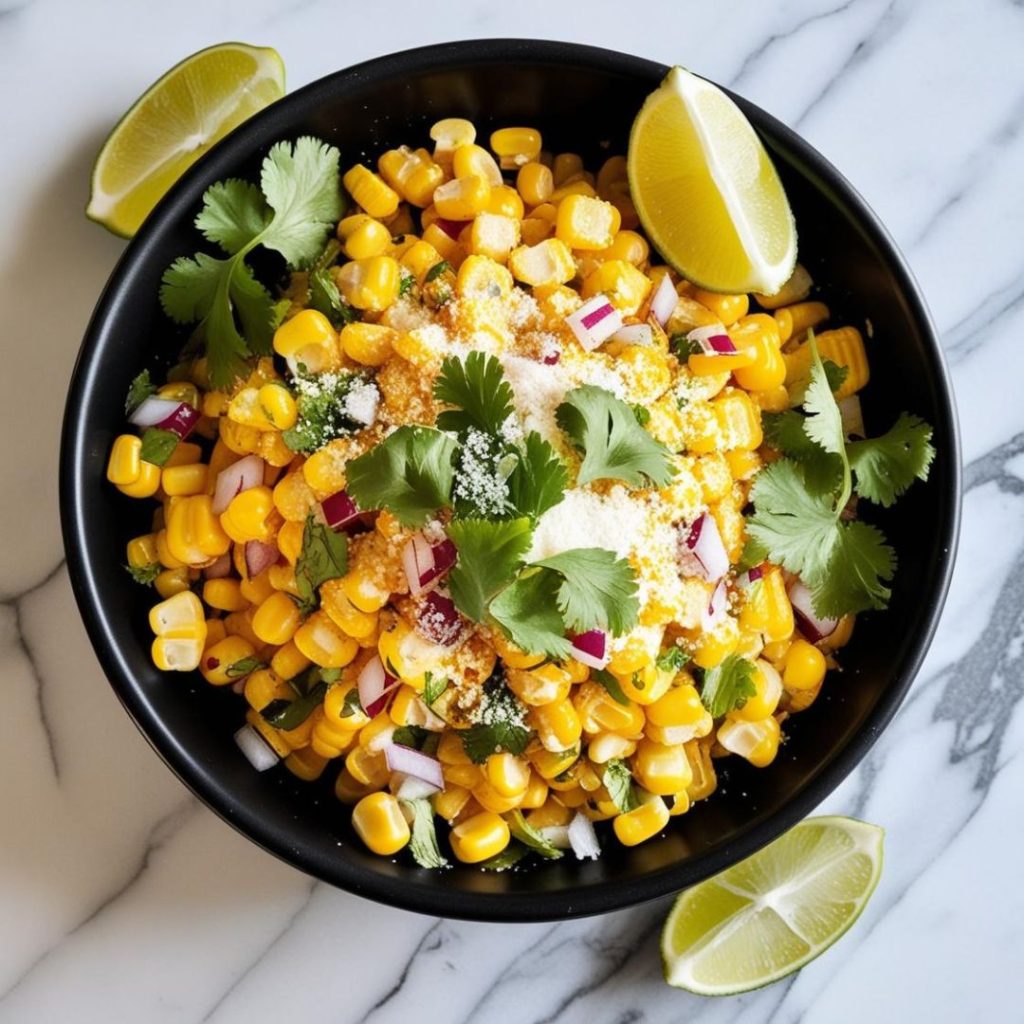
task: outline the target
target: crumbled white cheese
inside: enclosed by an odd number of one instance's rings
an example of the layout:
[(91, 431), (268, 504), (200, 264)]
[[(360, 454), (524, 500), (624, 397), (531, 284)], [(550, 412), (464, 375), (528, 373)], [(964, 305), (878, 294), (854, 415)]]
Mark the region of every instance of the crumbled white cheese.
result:
[(375, 422), (380, 399), (380, 394), (375, 384), (367, 381), (361, 381), (354, 384), (346, 394), (341, 403), (341, 412), (350, 419), (368, 426)]
[(485, 517), (501, 516), (507, 511), (509, 504), (509, 488), (502, 464), (502, 453), (495, 451), (489, 435), (470, 427), (463, 439), (452, 494), (455, 501), (472, 505), (477, 513)]

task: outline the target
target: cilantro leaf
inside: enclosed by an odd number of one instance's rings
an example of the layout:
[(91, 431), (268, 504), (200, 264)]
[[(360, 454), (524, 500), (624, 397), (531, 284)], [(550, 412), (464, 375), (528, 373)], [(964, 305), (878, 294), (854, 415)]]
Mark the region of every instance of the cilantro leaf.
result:
[(546, 568), (534, 568), (523, 573), (491, 601), (489, 607), (490, 616), (498, 623), (513, 642), (524, 651), (546, 655), (553, 658), (565, 659), (571, 656), (571, 646), (565, 635), (566, 625), (558, 606), (562, 578), (554, 570)]
[(431, 672), (428, 671), (424, 673), (424, 686), (422, 694), (423, 701), (429, 706), (431, 705), (443, 694), (450, 684), (450, 679), (445, 676), (440, 676), (435, 678)]
[(342, 708), (338, 716), (344, 718), (351, 717), (358, 713), (365, 714), (359, 695), (358, 686), (353, 686), (345, 695)]
[(347, 538), (345, 534), (336, 532), (324, 524), (317, 522), (311, 512), (305, 522), (301, 550), (295, 564), (295, 578), (300, 600), (300, 609), (307, 614), (315, 609), (317, 602), (317, 590), (324, 582), (344, 576), (347, 570)]
[(518, 460), (508, 480), (510, 500), (518, 512), (535, 522), (547, 511), (561, 502), (568, 483), (568, 474), (564, 463), (554, 449), (539, 433), (532, 431), (527, 436), (518, 456)]
[(412, 814), (411, 835), (409, 850), (418, 865), (428, 869), (434, 869), (446, 866), (448, 862), (440, 853), (435, 828), (433, 807), (427, 798), (401, 801)]
[(606, 762), (602, 778), (602, 782), (608, 793), (609, 797), (620, 813), (628, 813), (641, 805), (634, 783), (633, 777), (627, 765), (620, 759), (613, 758)]
[(392, 742), (399, 745), (409, 747), (416, 750), (422, 750), (427, 739), (432, 734), (423, 727), (415, 725), (405, 725), (397, 727), (392, 736)]
[(361, 429), (366, 425), (349, 417), (346, 412), (346, 398), (355, 386), (367, 383), (367, 379), (360, 374), (340, 372), (332, 374), (325, 374), (315, 378), (316, 388), (300, 387), (296, 400), (298, 417), (294, 426), (282, 432), (284, 443), (294, 451), (311, 453), (321, 448), (330, 441)]
[(140, 566), (125, 565), (125, 569), (136, 583), (147, 586), (152, 585), (156, 578), (164, 568), (160, 563), (156, 562)]
[(632, 408), (603, 388), (592, 385), (585, 385), (568, 392), (563, 403), (556, 410), (557, 422), (584, 456), (577, 479), (578, 485), (601, 479), (620, 479), (634, 486), (664, 486), (675, 473), (670, 452), (640, 426)]
[(499, 873), (513, 867), (521, 860), (529, 854), (528, 848), (521, 844), (513, 841), (502, 851), (479, 864), (479, 869)]
[(142, 403), (145, 399), (155, 394), (157, 389), (151, 380), (149, 369), (144, 369), (131, 382), (125, 403), (125, 415), (131, 415)]
[[(823, 368), (830, 390), (834, 393), (839, 391), (844, 383), (849, 374), (849, 367), (844, 365), (837, 364), (831, 360), (823, 359)], [(813, 336), (813, 330), (809, 333)]]
[(926, 481), (935, 450), (931, 444), (932, 428), (918, 417), (903, 412), (888, 432), (878, 437), (853, 442), (848, 445), (849, 458), (855, 477), (855, 488), (857, 495), (888, 508), (909, 488), (915, 479)]
[(326, 316), (336, 328), (360, 319), (357, 312), (345, 302), (336, 283), (330, 272), (341, 251), (341, 246), (336, 238), (331, 238), (318, 258), (314, 261), (309, 273), (309, 306)]
[(580, 548), (569, 550), (535, 563), (560, 573), (563, 578), (558, 591), (558, 606), (568, 627), (578, 633), (593, 629), (609, 630), (613, 635), (620, 635), (630, 630), (636, 624), (639, 611), (636, 574), (628, 561), (617, 557), (614, 552), (600, 548)]
[(431, 283), (447, 271), (451, 271), (451, 264), (446, 260), (441, 260), (430, 268), (425, 276), (425, 283)]
[(195, 219), (195, 225), (209, 241), (216, 243), (229, 254), (233, 255), (246, 246), (265, 229), (272, 215), (258, 186), (240, 179), (229, 179), (214, 184), (207, 189), (203, 197), (203, 209)]
[(460, 433), (473, 426), (486, 433), (499, 435), (503, 424), (514, 413), (513, 390), (505, 378), (502, 366), (495, 356), (474, 350), (463, 360), (451, 355), (443, 361), (440, 372), (434, 383), (433, 395), (437, 400), (459, 408), (441, 412), (436, 419), (439, 429)]
[(274, 700), (260, 711), (260, 715), (270, 724), (281, 730), (288, 730), (296, 728), (304, 722), (322, 702), (327, 690), (327, 684), (321, 680), (305, 693), (290, 701), (285, 699)]
[(800, 463), (803, 468), (807, 486), (815, 493), (836, 491), (842, 482), (842, 462), (838, 456), (825, 451), (809, 437), (804, 428), (805, 417), (797, 411), (789, 410), (777, 414), (769, 413), (763, 414), (762, 420), (765, 442)]
[(530, 740), (530, 731), (524, 726), (525, 709), (509, 688), (503, 678), (496, 677), (486, 683), (478, 723), (459, 732), (466, 753), (474, 763), (481, 763), (494, 752), (503, 751), (518, 755), (524, 752)]
[(419, 527), (437, 510), (449, 504), (454, 474), (452, 460), (457, 448), (457, 442), (446, 433), (431, 428), (416, 426), (402, 426), (365, 454), (349, 462), (346, 468), (348, 492), (363, 510), (388, 508), (404, 526)]
[(756, 695), (756, 686), (754, 681), (755, 669), (753, 662), (739, 655), (731, 654), (718, 665), (705, 672), (701, 690), (701, 701), (712, 717), (716, 719), (735, 709), (742, 708), (748, 699)]
[(656, 662), (657, 667), (659, 671), (668, 673), (677, 674), (690, 660), (690, 655), (680, 647), (673, 645), (659, 655)]
[(180, 440), (176, 433), (157, 427), (149, 427), (143, 432), (140, 456), (142, 460), (161, 467), (167, 462)]
[(256, 279), (248, 265), (239, 260), (235, 265), (230, 280), (229, 290), (234, 310), (238, 318), (249, 351), (256, 355), (271, 355), (273, 332), (271, 325), (274, 314), (274, 301), (269, 291)]
[(531, 850), (548, 859), (560, 859), (563, 855), (563, 851), (555, 847), (537, 830), (528, 823), (521, 811), (517, 807), (506, 819), (513, 837)]
[(886, 543), (884, 535), (876, 527), (860, 521), (837, 523), (837, 528), (824, 570), (805, 582), (810, 588), (815, 612), (830, 618), (838, 618), (851, 612), (886, 608), (892, 590), (882, 581), (892, 581), (896, 567), (896, 555), (891, 546)]
[(255, 656), (250, 656), (241, 659), (228, 666), (225, 673), (229, 679), (237, 679), (248, 675), (254, 672), (267, 667), (267, 662), (263, 661)]
[(845, 436), (840, 412), (812, 336), (810, 343), (812, 350), (812, 361), (810, 369), (810, 380), (804, 396), (803, 407), (807, 414), (803, 423), (803, 428), (809, 439), (826, 452), (845, 458)]
[(457, 548), (458, 558), (448, 577), (448, 586), (457, 608), (470, 619), (480, 622), (485, 620), (488, 602), (504, 587), (513, 580), (531, 543), (530, 520), (520, 518), (511, 520), (493, 521), (474, 519), (454, 520), (447, 528), (448, 535)]
[(595, 669), (591, 671), (591, 678), (601, 684), (615, 701), (621, 705), (626, 706), (630, 705), (631, 701), (625, 694), (615, 676), (610, 673), (607, 669)]

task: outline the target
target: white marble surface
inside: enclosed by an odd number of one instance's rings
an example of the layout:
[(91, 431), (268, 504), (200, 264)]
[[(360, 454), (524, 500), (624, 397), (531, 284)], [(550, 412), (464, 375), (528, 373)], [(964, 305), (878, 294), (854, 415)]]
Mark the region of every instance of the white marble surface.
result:
[[(1024, 309), (1024, 9), (1018, 0), (759, 0), (741, 3), (649, 1), (633, 16), (619, 0), (367, 4), (325, 0), (178, 0), (173, 4), (0, 0), (0, 83), (4, 153), (0, 166), (0, 334), (3, 350), (0, 522), (0, 689), (3, 699), (0, 811), (0, 1022), (249, 1022), (262, 1020), (536, 1022), (788, 1022), (1020, 1020), (1020, 966), (1024, 958), (1024, 755), (1024, 581), (1024, 404), (1017, 399)], [(962, 551), (940, 634), (906, 705), (867, 761), (822, 809), (863, 816), (888, 828), (887, 865), (878, 891), (861, 921), (838, 946), (792, 979), (745, 997), (702, 1002), (661, 983), (655, 936), (667, 903), (560, 925), (496, 926), (433, 920), (374, 905), (320, 885), (259, 851), (200, 806), (156, 759), (121, 710), (100, 673), (77, 616), (60, 552), (55, 456), (65, 387), (89, 311), (123, 244), (82, 217), (92, 157), (113, 120), (160, 71), (201, 46), (232, 37), (279, 48), (293, 87), (362, 58), (431, 41), (500, 35), (538, 35), (607, 45), (691, 67), (739, 90), (802, 132), (846, 173), (888, 224), (923, 283), (949, 353), (961, 408), (967, 485)]]

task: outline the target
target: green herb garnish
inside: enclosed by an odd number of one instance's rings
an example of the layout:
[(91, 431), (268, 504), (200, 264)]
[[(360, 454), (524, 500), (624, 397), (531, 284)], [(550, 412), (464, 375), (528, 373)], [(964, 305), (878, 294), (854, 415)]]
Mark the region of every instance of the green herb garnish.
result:
[(513, 837), (532, 851), (547, 859), (560, 859), (563, 855), (563, 851), (555, 847), (536, 829), (529, 824), (519, 809), (515, 809), (506, 819)]
[(620, 813), (627, 813), (640, 806), (640, 800), (636, 790), (633, 777), (627, 765), (622, 760), (613, 758), (606, 762), (602, 778), (602, 782), (606, 789), (612, 802)]
[(436, 834), (433, 809), (429, 800), (425, 798), (401, 801), (412, 812), (411, 835), (409, 850), (418, 865), (428, 869), (436, 869), (446, 866), (448, 862), (440, 853)]
[(299, 592), (299, 607), (303, 614), (308, 614), (315, 610), (318, 600), (317, 590), (324, 582), (344, 576), (347, 570), (347, 537), (316, 521), (315, 517), (311, 512), (307, 517), (303, 533), (302, 547), (295, 565), (296, 586)]
[(226, 669), (225, 673), (228, 678), (235, 679), (247, 676), (256, 671), (263, 669), (267, 667), (268, 663), (254, 656), (249, 656), (233, 663)]
[(748, 699), (756, 695), (756, 685), (754, 681), (756, 668), (752, 661), (735, 654), (730, 654), (718, 665), (705, 672), (701, 689), (701, 701), (712, 717), (717, 719), (730, 711), (742, 708)]
[(145, 399), (154, 395), (157, 390), (156, 386), (152, 383), (149, 370), (145, 369), (138, 374), (131, 382), (125, 403), (125, 414), (130, 416), (142, 403)]
[(178, 435), (171, 431), (156, 427), (149, 427), (143, 432), (140, 456), (142, 460), (161, 467), (168, 461), (178, 444), (180, 439)]
[(125, 569), (136, 583), (147, 586), (152, 585), (156, 578), (163, 570), (163, 566), (159, 563), (149, 563), (142, 566), (137, 566), (125, 565)]

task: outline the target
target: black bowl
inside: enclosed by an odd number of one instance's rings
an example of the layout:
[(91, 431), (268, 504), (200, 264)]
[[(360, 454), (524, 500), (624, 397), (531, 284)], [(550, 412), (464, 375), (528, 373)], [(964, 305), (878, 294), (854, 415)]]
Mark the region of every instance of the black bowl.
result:
[(308, 132), (339, 145), (346, 165), (400, 143), (421, 143), (434, 119), (464, 115), (475, 122), (484, 138), (496, 126), (524, 123), (540, 127), (549, 146), (582, 153), (591, 166), (609, 152), (624, 152), (632, 116), (667, 71), (663, 65), (609, 51), (555, 42), (489, 40), (427, 47), (373, 60), (314, 82), (241, 126), (193, 167), (158, 206), (122, 256), (98, 304), (83, 343), (66, 407), (61, 458), (61, 513), (72, 584), (91, 640), (118, 697), (159, 754), (200, 799), (252, 840), (297, 867), (346, 890), (396, 906), (439, 915), (489, 920), (541, 920), (599, 913), (647, 900), (690, 886), (757, 850), (814, 809), (864, 757), (907, 693), (934, 631), (952, 570), (960, 501), (958, 436), (950, 385), (934, 329), (913, 277), (875, 216), (840, 174), (802, 139), (752, 104), (736, 98), (772, 152), (792, 203), (801, 237), (801, 255), (841, 321), (873, 325), (873, 381), (864, 398), (868, 424), (887, 426), (905, 407), (933, 423), (938, 454), (927, 485), (917, 484), (894, 510), (876, 515), (901, 557), (889, 612), (863, 616), (843, 657), (844, 674), (832, 677), (814, 707), (787, 723), (788, 742), (766, 771), (728, 763), (714, 797), (672, 823), (661, 838), (630, 850), (609, 839), (602, 859), (579, 864), (570, 858), (497, 875), (459, 866), (439, 873), (376, 857), (357, 840), (327, 777), (314, 786), (300, 783), (281, 768), (257, 775), (231, 742), (242, 715), (238, 700), (195, 677), (170, 679), (150, 664), (145, 596), (123, 570), (125, 540), (148, 529), (149, 505), (123, 497), (103, 479), (110, 442), (124, 428), (123, 401), (129, 382), (143, 367), (173, 363), (181, 338), (161, 313), (156, 294), (162, 272), (175, 257), (204, 247), (191, 223), (208, 184), (233, 175), (251, 176), (273, 142)]

